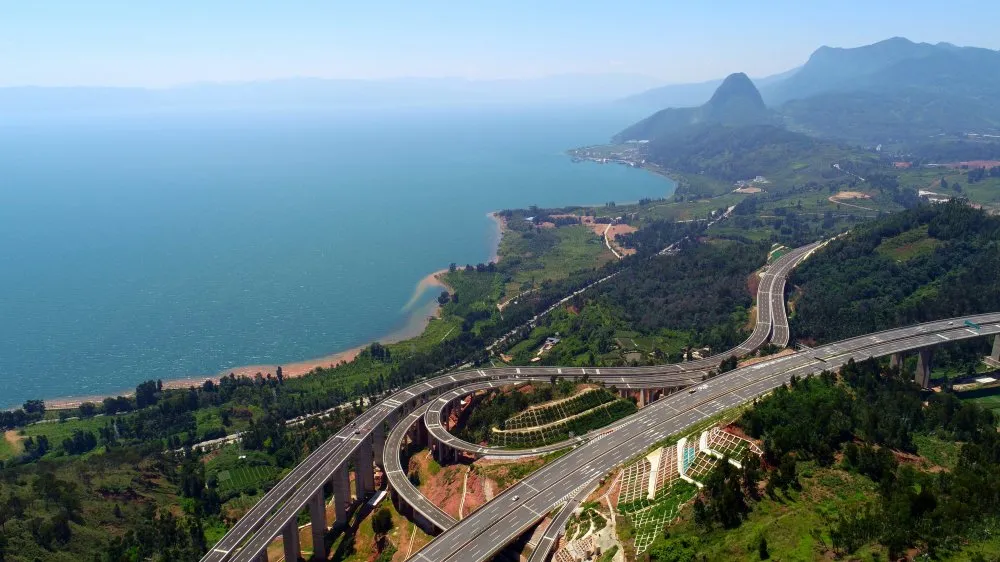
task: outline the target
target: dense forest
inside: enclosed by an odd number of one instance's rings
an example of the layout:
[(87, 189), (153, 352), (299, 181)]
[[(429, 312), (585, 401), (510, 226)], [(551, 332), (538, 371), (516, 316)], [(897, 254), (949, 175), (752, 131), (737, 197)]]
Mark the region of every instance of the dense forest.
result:
[(650, 158), (666, 168), (694, 174), (704, 173), (721, 180), (734, 181), (771, 173), (798, 159), (803, 154), (816, 150), (824, 142), (771, 125), (752, 125), (736, 127), (721, 125), (706, 125), (689, 129), (684, 135), (672, 136), (650, 143), (648, 150)]
[[(626, 260), (628, 266), (611, 279), (570, 300), (568, 305), (541, 319), (536, 328), (525, 333), (520, 344), (512, 350), (514, 361), (529, 361), (547, 337), (558, 337), (560, 342), (538, 358), (541, 365), (583, 365), (606, 366), (679, 362), (685, 359), (693, 348), (708, 347), (716, 351), (733, 347), (748, 336), (749, 309), (753, 302), (750, 276), (765, 263), (770, 243), (735, 239), (706, 239), (691, 237), (678, 244), (681, 250), (674, 254), (650, 257), (640, 254)], [(684, 232), (679, 229), (667, 228), (671, 232)], [(654, 233), (648, 239), (659, 239)]]
[(737, 344), (744, 336), (742, 328), (733, 318), (742, 318), (754, 299), (748, 285), (750, 274), (764, 265), (770, 243), (715, 239), (706, 241), (698, 240), (686, 242), (678, 254), (641, 261), (597, 289), (594, 297), (620, 312), (620, 317), (640, 332), (650, 332), (665, 328), (684, 328), (696, 331), (702, 344), (719, 350)]
[(796, 289), (792, 297), (795, 313), (791, 320), (792, 332), (800, 339), (827, 342), (903, 325), (960, 315), (1000, 310), (1000, 217), (991, 216), (960, 201), (926, 206), (887, 216), (859, 227), (846, 236), (835, 240), (796, 269), (790, 278)]
[[(872, 481), (875, 491), (858, 510), (830, 514), (827, 529), (816, 529), (829, 538), (823, 547), (840, 556), (849, 556), (864, 545), (881, 545), (892, 561), (916, 548), (932, 557), (946, 555), (992, 535), (1000, 511), (1000, 443), (993, 415), (947, 391), (926, 395), (895, 368), (882, 368), (876, 360), (845, 364), (838, 375), (828, 372), (804, 379), (796, 379), (756, 402), (737, 422), (750, 436), (763, 440), (763, 464), (745, 463), (742, 471), (722, 462), (708, 479), (693, 508), (692, 523), (672, 533), (669, 526), (648, 551), (651, 561), (701, 560), (706, 546), (753, 518), (754, 507), (765, 496), (778, 501), (818, 502), (818, 498), (784, 493), (800, 487), (798, 467), (813, 464), (859, 475)], [(957, 447), (957, 461), (949, 470), (920, 470), (913, 461), (914, 439), (920, 434)], [(760, 548), (760, 559), (768, 558), (766, 534), (775, 530), (761, 529), (760, 540), (749, 547)]]

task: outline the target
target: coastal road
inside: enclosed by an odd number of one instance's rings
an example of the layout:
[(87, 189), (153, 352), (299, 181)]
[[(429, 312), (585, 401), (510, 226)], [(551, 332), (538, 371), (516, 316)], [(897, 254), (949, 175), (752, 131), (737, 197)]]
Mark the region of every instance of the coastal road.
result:
[[(599, 439), (592, 440), (536, 471), (443, 533), (410, 559), (430, 562), (486, 560), (515, 539), (578, 490), (611, 471), (615, 467), (641, 454), (658, 441), (679, 436), (688, 428), (723, 411), (747, 402), (785, 383), (793, 376), (803, 377), (826, 370), (836, 369), (853, 359), (857, 361), (966, 339), (1000, 333), (1000, 312), (938, 321), (881, 332), (833, 343), (737, 369), (706, 382), (703, 389), (675, 394), (655, 402), (627, 419), (627, 425)], [(963, 325), (966, 319), (982, 327), (978, 332)]]

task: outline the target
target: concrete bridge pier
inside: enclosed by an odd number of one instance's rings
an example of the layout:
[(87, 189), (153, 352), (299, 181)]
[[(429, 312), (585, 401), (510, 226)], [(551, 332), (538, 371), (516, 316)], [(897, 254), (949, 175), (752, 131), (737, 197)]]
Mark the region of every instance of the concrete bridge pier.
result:
[(453, 461), (457, 461), (457, 455), (458, 451), (445, 443), (432, 438), (432, 446), (434, 457), (438, 464), (443, 465)]
[(309, 507), (311, 522), (311, 528), (313, 547), (313, 560), (326, 560), (326, 552), (325, 537), (327, 529), (326, 522), (325, 504), (323, 491), (320, 489), (309, 502)]
[(385, 427), (383, 423), (379, 423), (373, 428), (372, 437), (374, 453), (374, 462), (380, 469), (384, 469), (383, 464), (383, 457), (386, 438), (385, 433)]
[(350, 481), (347, 467), (345, 463), (333, 474), (333, 486), (335, 525), (336, 527), (346, 526), (348, 522), (347, 511), (347, 507), (351, 503), (350, 492)]
[(434, 525), (424, 516), (416, 510), (411, 508), (409, 518), (411, 520), (420, 528), (428, 534), (434, 536), (440, 534), (440, 530)]
[(434, 438), (432, 436), (428, 445), (434, 459), (438, 464), (442, 463), (441, 453), (442, 449), (442, 444)]
[(994, 362), (1000, 363), (1000, 334), (994, 336), (992, 351), (990, 357)]
[(895, 353), (890, 356), (890, 368), (902, 368), (904, 357), (903, 353)]
[(429, 437), (428, 430), (425, 424), (422, 415), (415, 424), (416, 428), (416, 441), (419, 445), (424, 446), (429, 446)]
[(922, 388), (929, 388), (930, 384), (931, 358), (931, 348), (922, 348), (918, 350), (918, 358), (915, 376), (915, 382), (921, 385)]
[(282, 530), (284, 553), (285, 561), (294, 561), (298, 560), (300, 553), (299, 537), (297, 523), (297, 519), (293, 517), (293, 519), (286, 524)]
[(374, 494), (375, 490), (373, 466), (373, 456), (372, 445), (368, 438), (366, 437), (360, 441), (355, 457), (356, 477), (357, 491), (359, 499), (364, 499)]

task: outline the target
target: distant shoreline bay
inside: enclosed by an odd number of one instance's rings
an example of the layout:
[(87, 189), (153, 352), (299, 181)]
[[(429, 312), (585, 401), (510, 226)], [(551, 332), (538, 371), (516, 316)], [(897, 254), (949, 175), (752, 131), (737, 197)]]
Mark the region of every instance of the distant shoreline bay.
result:
[(0, 162), (7, 186), (0, 197), (0, 269), (18, 273), (0, 278), (0, 316), (17, 319), (0, 328), (0, 407), (16, 406), (31, 398), (64, 405), (126, 392), (145, 380), (161, 380), (168, 386), (190, 386), (216, 376), (273, 372), (278, 363), (289, 376), (353, 358), (366, 344), (419, 336), (436, 307), (437, 292), (427, 274), (450, 264), (483, 263), (497, 258), (499, 226), (485, 211), (670, 196), (675, 185), (660, 176), (620, 166), (573, 164), (566, 147), (602, 142), (635, 117), (575, 108), (559, 112), (517, 108), (493, 110), (349, 115), (249, 115), (135, 116), (64, 123), (49, 120), (27, 129), (0, 130)]

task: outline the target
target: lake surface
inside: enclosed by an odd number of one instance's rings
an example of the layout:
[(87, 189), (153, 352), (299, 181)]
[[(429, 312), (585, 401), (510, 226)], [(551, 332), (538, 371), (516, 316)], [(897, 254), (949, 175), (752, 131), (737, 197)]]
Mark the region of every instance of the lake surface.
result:
[(230, 113), (5, 120), (0, 131), (0, 406), (17, 405), (27, 399), (103, 394), (128, 390), (141, 381), (215, 374), (241, 365), (289, 362), (323, 356), (380, 338), (407, 324), (410, 314), (423, 314), (439, 290), (429, 290), (405, 311), (420, 278), (449, 264), (488, 261), (496, 244), (495, 227), (485, 214), (501, 208), (631, 201), (669, 195), (675, 186), (666, 179), (618, 165), (572, 164), (563, 150), (604, 140), (639, 116), (618, 111), (472, 108), (451, 111), (415, 110), (374, 113)]

